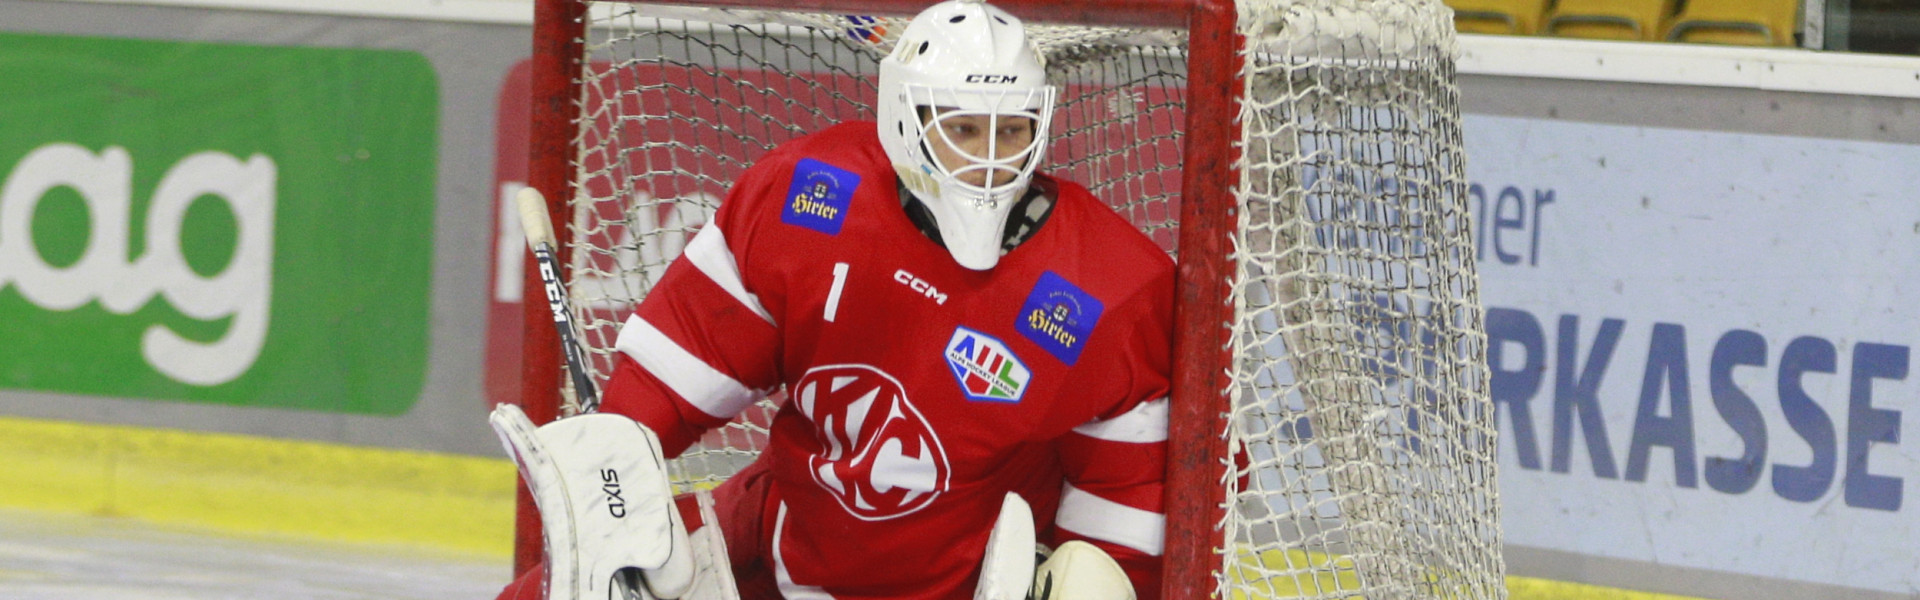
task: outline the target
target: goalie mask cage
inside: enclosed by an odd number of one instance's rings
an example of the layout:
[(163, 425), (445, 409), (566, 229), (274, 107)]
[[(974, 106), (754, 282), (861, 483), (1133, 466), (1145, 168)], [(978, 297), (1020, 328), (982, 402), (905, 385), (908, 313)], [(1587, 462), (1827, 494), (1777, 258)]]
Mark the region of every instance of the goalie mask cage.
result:
[[(1086, 185), (1177, 258), (1176, 341), (1165, 514), (1166, 598), (1505, 598), (1495, 470), (1495, 434), (1461, 141), (1451, 11), (1433, 0), (1009, 0), (999, 5), (1026, 20), (1061, 93), (1044, 170)], [(779, 143), (848, 119), (872, 120), (877, 66), (910, 16), (932, 0), (728, 0), (660, 5), (572, 0), (537, 0), (530, 183), (549, 197), (578, 331), (596, 381), (609, 374), (618, 327), (748, 165)], [(756, 455), (780, 391), (673, 462), (679, 489), (713, 485)], [(523, 403), (536, 423), (572, 413), (556, 336), (544, 304), (528, 302)], [(542, 556), (538, 516), (522, 490), (515, 568), (525, 569)], [(530, 266), (526, 298), (545, 297)]]

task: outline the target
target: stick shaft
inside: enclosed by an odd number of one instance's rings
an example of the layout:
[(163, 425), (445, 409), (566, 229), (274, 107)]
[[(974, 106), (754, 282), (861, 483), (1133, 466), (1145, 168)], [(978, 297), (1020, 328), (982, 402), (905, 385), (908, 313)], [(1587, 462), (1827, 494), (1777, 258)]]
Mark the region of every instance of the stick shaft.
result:
[(530, 249), (534, 254), (545, 293), (545, 299), (550, 307), (581, 412), (595, 412), (599, 404), (597, 390), (587, 369), (586, 358), (576, 337), (573, 316), (568, 295), (560, 278), (560, 270), (552, 247), (553, 229), (544, 198), (534, 188), (524, 188), (516, 198), (522, 223)]

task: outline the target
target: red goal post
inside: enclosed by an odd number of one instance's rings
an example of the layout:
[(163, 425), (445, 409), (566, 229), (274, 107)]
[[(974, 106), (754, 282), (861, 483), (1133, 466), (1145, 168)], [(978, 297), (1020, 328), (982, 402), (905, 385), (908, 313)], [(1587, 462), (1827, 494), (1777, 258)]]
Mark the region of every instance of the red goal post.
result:
[[(1313, 0), (1288, 4), (1223, 0), (1003, 0), (998, 5), (1048, 32), (1037, 33), (1064, 89), (1049, 168), (1088, 185), (1179, 258), (1163, 597), (1504, 598), (1481, 317), (1461, 154), (1450, 13), (1436, 0)], [(548, 197), (563, 266), (595, 373), (605, 374), (619, 311), (637, 301), (737, 168), (792, 133), (843, 117), (870, 117), (859, 83), (890, 42), (884, 31), (932, 0), (691, 0), (664, 6), (580, 0), (536, 0), (529, 184)], [(560, 417), (570, 393), (548, 307), (527, 303), (521, 404), (537, 424)], [(711, 485), (765, 434), (748, 414), (736, 429), (702, 442), (682, 484)], [(753, 133), (737, 132), (784, 119), (778, 100), (734, 89), (789, 87), (797, 70), (808, 80), (800, 90), (831, 105)], [(516, 537), (516, 573), (542, 559), (539, 520), (523, 488)], [(526, 298), (545, 297), (529, 266)], [(648, 37), (663, 28), (685, 49)], [(703, 127), (736, 134), (732, 140), (691, 130)], [(776, 59), (741, 58), (769, 46)], [(716, 25), (689, 24), (706, 14)]]

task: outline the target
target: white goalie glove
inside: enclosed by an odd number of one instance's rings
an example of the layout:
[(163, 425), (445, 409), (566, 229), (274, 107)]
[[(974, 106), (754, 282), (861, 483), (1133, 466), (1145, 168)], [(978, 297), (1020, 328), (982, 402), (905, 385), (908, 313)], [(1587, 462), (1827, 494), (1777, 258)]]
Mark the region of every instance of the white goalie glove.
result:
[[(547, 561), (546, 600), (682, 599), (694, 587), (696, 571), (715, 548), (694, 549), (673, 500), (660, 443), (654, 432), (624, 416), (606, 413), (582, 414), (535, 428), (518, 406), (500, 405), (489, 419), (528, 485), (541, 515)], [(719, 569), (725, 569), (724, 548), (720, 548)], [(725, 583), (731, 592), (731, 576), (727, 574)]]
[(1037, 543), (1031, 508), (1019, 495), (1008, 493), (990, 536), (973, 600), (1135, 600), (1136, 596), (1129, 578), (1114, 559), (1096, 546), (1081, 541), (1068, 541), (1050, 553)]
[(1113, 558), (1097, 547), (1082, 541), (1069, 541), (1056, 548), (1038, 568), (1034, 578), (1030, 600), (1135, 600), (1136, 596), (1130, 580), (1125, 572)]

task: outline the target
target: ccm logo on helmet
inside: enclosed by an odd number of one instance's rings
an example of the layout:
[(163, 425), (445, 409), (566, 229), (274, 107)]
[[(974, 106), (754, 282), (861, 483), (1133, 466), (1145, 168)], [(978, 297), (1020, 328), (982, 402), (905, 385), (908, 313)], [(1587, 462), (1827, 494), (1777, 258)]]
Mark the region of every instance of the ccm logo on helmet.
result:
[(973, 74), (967, 76), (964, 80), (968, 83), (1007, 84), (1011, 84), (1016, 82), (1018, 76), (1010, 75)]

